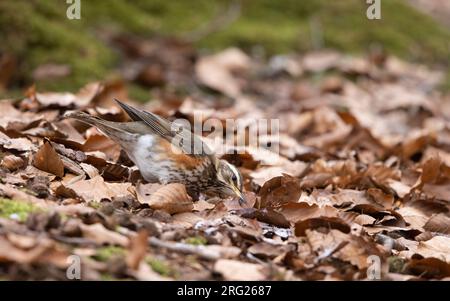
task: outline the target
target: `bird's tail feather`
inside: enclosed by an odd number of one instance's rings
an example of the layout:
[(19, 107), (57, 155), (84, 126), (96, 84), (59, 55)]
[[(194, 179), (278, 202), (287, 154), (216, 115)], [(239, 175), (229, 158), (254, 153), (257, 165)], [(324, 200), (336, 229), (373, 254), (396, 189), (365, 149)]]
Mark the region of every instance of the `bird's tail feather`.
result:
[(73, 118), (90, 125), (97, 127), (100, 131), (114, 140), (121, 142), (120, 138), (123, 139), (131, 134), (125, 130), (126, 129), (121, 128), (119, 123), (111, 122), (88, 114), (83, 112), (75, 111), (70, 111), (62, 115), (66, 118)]

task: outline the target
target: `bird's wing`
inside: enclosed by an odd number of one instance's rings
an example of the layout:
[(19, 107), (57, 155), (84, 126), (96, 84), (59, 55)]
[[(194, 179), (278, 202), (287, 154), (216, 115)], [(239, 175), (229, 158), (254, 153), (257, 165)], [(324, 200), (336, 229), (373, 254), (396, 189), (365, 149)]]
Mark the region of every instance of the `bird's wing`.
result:
[(213, 163), (216, 163), (216, 157), (209, 147), (202, 141), (202, 139), (193, 133), (187, 128), (174, 124), (166, 119), (153, 113), (137, 109), (116, 99), (115, 100), (125, 112), (129, 115), (132, 120), (144, 122), (152, 131), (176, 146), (182, 149), (184, 153), (196, 156), (209, 156)]

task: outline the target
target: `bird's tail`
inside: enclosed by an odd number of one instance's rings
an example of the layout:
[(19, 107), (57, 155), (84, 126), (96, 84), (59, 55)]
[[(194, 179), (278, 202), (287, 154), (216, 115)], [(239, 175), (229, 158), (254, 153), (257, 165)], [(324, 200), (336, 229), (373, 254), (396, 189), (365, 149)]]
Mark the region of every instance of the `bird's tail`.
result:
[(103, 133), (122, 145), (123, 140), (127, 140), (128, 136), (131, 134), (123, 128), (122, 128), (120, 123), (107, 121), (95, 116), (90, 115), (86, 113), (77, 111), (68, 111), (62, 116), (65, 118), (73, 118), (85, 123), (96, 127)]

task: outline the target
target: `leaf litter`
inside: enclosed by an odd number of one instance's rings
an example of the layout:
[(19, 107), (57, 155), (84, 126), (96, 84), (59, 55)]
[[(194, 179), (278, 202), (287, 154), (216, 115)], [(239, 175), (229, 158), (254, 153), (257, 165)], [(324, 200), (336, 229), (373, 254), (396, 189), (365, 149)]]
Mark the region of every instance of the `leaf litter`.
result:
[[(125, 121), (126, 117), (112, 101), (113, 96), (139, 106), (126, 97), (126, 85), (119, 81), (90, 83), (76, 93), (28, 90), (22, 100), (0, 100), (0, 277), (10, 279), (66, 279), (67, 257), (74, 254), (81, 257), (83, 280), (118, 279), (157, 280), (185, 279), (206, 280), (348, 280), (367, 279), (371, 255), (380, 257), (381, 278), (387, 280), (450, 279), (450, 112), (445, 104), (446, 97), (436, 92), (442, 73), (389, 56), (380, 61), (370, 57), (351, 57), (332, 51), (318, 51), (302, 55), (276, 56), (266, 61), (253, 58), (235, 47), (210, 55), (193, 55), (195, 51), (183, 43), (173, 44), (157, 40), (116, 41), (125, 45), (137, 44), (129, 59), (147, 61), (150, 56), (155, 62), (138, 70), (123, 70), (132, 80), (150, 88), (156, 99), (140, 106), (169, 118), (185, 118), (192, 122), (197, 114), (217, 119), (226, 126), (226, 119), (237, 119), (244, 125), (261, 118), (280, 120), (279, 152), (250, 146), (240, 153), (225, 154), (222, 158), (236, 165), (243, 175), (247, 204), (241, 205), (237, 200), (203, 196), (193, 201), (182, 184), (145, 183), (137, 169), (115, 143), (95, 129), (61, 116), (67, 111), (77, 109), (114, 121)], [(261, 134), (261, 141), (272, 143), (271, 137)], [(163, 49), (158, 56), (144, 49)]]

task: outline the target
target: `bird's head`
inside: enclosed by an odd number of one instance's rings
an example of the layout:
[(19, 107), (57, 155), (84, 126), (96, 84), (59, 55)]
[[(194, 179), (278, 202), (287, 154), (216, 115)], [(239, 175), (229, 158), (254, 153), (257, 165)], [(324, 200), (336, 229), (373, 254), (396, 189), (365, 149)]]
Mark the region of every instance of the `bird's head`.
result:
[(216, 170), (217, 174), (215, 186), (215, 191), (221, 195), (219, 196), (231, 196), (238, 197), (241, 204), (245, 203), (245, 199), (242, 192), (243, 186), (243, 182), (242, 177), (240, 173), (237, 168), (233, 165), (224, 160), (218, 160), (216, 163)]

